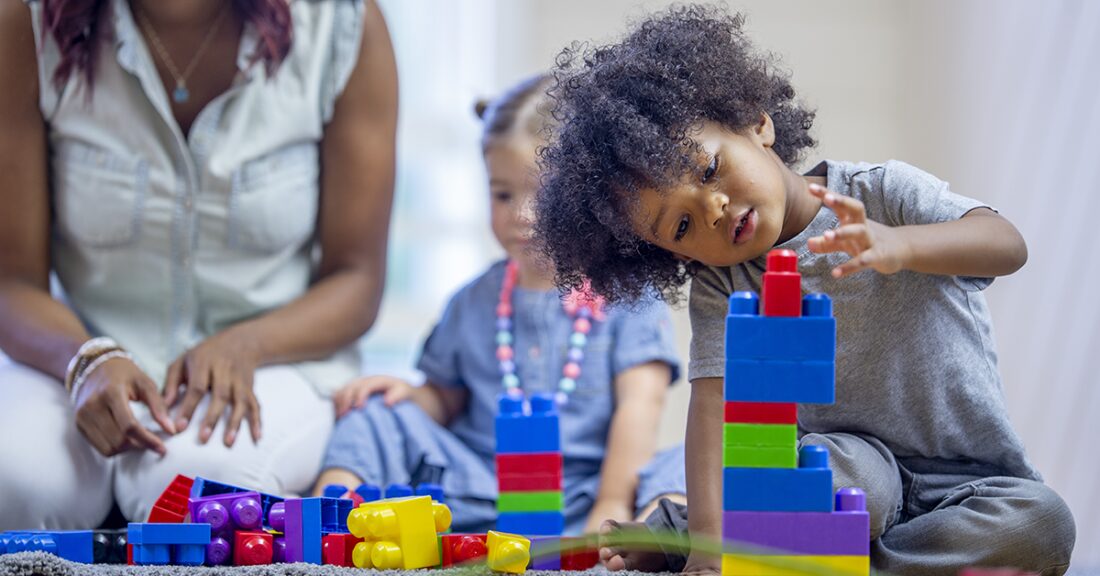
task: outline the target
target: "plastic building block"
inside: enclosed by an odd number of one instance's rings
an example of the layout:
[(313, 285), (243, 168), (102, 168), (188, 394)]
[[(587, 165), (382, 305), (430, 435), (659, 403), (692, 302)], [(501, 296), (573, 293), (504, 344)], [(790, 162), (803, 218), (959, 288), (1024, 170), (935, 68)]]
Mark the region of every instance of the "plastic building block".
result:
[(370, 502), (382, 499), (382, 491), (380, 487), (372, 484), (368, 484), (364, 483), (355, 489), (355, 493), (361, 497), (363, 502)]
[(737, 360), (727, 360), (725, 376), (725, 400), (768, 402), (792, 402), (830, 404), (835, 401), (835, 364), (831, 362), (792, 362)]
[(561, 563), (561, 571), (580, 571), (587, 570), (599, 563), (598, 544), (593, 538), (577, 537), (562, 538)]
[(207, 547), (211, 540), (211, 529), (209, 524), (203, 523), (186, 524), (172, 523), (130, 523), (127, 532), (128, 543), (132, 548), (134, 564), (165, 564), (172, 563), (186, 565), (200, 565), (205, 561)]
[(496, 452), (500, 454), (561, 452), (561, 445), (559, 419), (556, 409), (556, 403), (551, 395), (534, 395), (529, 402), (530, 413), (525, 412), (526, 405), (522, 399), (505, 394), (499, 398), (499, 413), (495, 421)]
[(563, 459), (561, 452), (536, 454), (532, 453), (500, 454), (496, 456), (497, 473), (498, 477), (509, 476), (526, 476), (552, 474), (562, 475)]
[(95, 559), (94, 541), (93, 532), (89, 530), (82, 531), (13, 531), (0, 534), (0, 554), (27, 551), (43, 551), (74, 562), (85, 563), (93, 563)]
[(498, 514), (497, 523), (497, 529), (503, 532), (531, 535), (560, 535), (564, 529), (564, 519), (561, 511), (551, 511), (549, 512), (506, 512)]
[(497, 504), (498, 512), (533, 512), (563, 510), (562, 492), (558, 491), (547, 491), (545, 492), (505, 492), (499, 494)]
[(273, 529), (279, 532), (285, 532), (285, 502), (279, 502), (273, 504), (267, 513), (267, 524)]
[(486, 545), (488, 551), (487, 558), (487, 565), (492, 571), (516, 574), (524, 573), (530, 560), (530, 549), (531, 543), (528, 539), (518, 535), (498, 532), (488, 531)]
[(804, 576), (808, 574), (828, 574), (832, 576), (867, 576), (870, 571), (869, 556), (821, 556), (773, 556), (724, 554), (722, 560), (722, 576)]
[(793, 424), (780, 425), (774, 424), (760, 424), (724, 423), (723, 439), (724, 445), (753, 446), (795, 446), (797, 442), (797, 426)]
[(724, 468), (723, 473), (723, 510), (754, 511), (827, 512), (833, 511), (832, 470), (828, 468), (827, 450), (818, 446), (803, 446), (799, 452), (799, 468), (791, 469), (763, 468)]
[(416, 488), (415, 495), (420, 496), (429, 496), (434, 501), (444, 503), (444, 493), (443, 488), (441, 485), (433, 483), (421, 483)]
[(362, 540), (349, 533), (331, 534), (325, 535), (322, 539), (322, 550), (323, 564), (349, 567), (353, 567), (353, 551), (355, 547)]
[(241, 530), (249, 531), (259, 529), (262, 524), (263, 511), (260, 495), (255, 492), (241, 492), (192, 498), (189, 505), (192, 522), (211, 524), (212, 533), (219, 534)]
[(325, 498), (319, 498), (321, 505), (321, 529), (323, 533), (348, 533), (346, 521), (347, 518), (353, 508), (353, 501), (349, 499)]
[(170, 483), (154, 504), (147, 518), (147, 523), (182, 523), (188, 511), (188, 502), (194, 482), (192, 478), (182, 475), (177, 475)]
[(329, 498), (342, 498), (349, 490), (347, 487), (341, 484), (327, 484), (323, 490), (323, 496)]
[(869, 515), (864, 512), (822, 513), (725, 511), (723, 517), (723, 539), (727, 544), (746, 545), (752, 548), (763, 548), (774, 552), (759, 552), (763, 554), (790, 555), (868, 555), (870, 547), (869, 538)]
[(191, 490), (190, 498), (194, 499), (206, 496), (210, 496), (223, 494), (245, 492), (254, 492), (259, 494), (263, 510), (264, 526), (270, 526), (268, 518), (271, 507), (277, 503), (283, 502), (284, 498), (256, 491), (227, 484), (217, 482), (200, 477), (195, 477)]
[(386, 485), (384, 499), (399, 498), (409, 497), (414, 495), (414, 490), (411, 485), (405, 484), (394, 483), (387, 486)]
[[(99, 530), (93, 531), (92, 539), (93, 561), (97, 564), (123, 564), (126, 559), (126, 529), (120, 530)], [(3, 550), (3, 545), (0, 543), (0, 554)]]
[(557, 536), (529, 536), (531, 543), (530, 553), (531, 559), (527, 569), (534, 570), (561, 570), (562, 562), (562, 554), (561, 550), (562, 546), (561, 537)]
[(233, 564), (237, 566), (256, 565), (264, 565), (272, 563), (273, 553), (273, 536), (269, 533), (261, 531), (239, 531), (234, 534), (233, 555)]
[[(797, 362), (802, 361), (833, 361), (835, 357), (835, 319), (831, 316), (769, 317), (743, 313), (750, 307), (744, 304), (745, 299), (755, 299), (755, 294), (744, 292), (736, 292), (730, 298), (731, 313), (726, 317), (726, 359), (744, 360)], [(807, 310), (820, 312), (827, 309), (822, 300), (829, 298), (824, 295), (811, 295), (815, 305), (807, 305)]]
[(315, 564), (321, 564), (322, 560), (321, 555), (322, 536), (321, 519), (321, 498), (305, 498), (303, 499), (289, 499), (284, 502), (285, 510), (284, 532), (286, 541), (286, 563), (303, 562)]
[(729, 423), (787, 424), (797, 424), (797, 404), (793, 403), (758, 402), (748, 402), (726, 401), (725, 406), (724, 422)]
[(788, 447), (727, 446), (723, 447), (723, 467), (751, 468), (783, 468), (792, 469), (797, 468), (797, 450), (794, 444)]
[(272, 563), (281, 563), (286, 562), (286, 540), (284, 536), (276, 536), (273, 540), (273, 548)]
[(436, 534), (449, 528), (451, 519), (450, 509), (440, 503), (434, 503), (426, 496), (388, 499), (363, 504), (351, 512), (347, 520), (351, 533), (365, 540), (354, 547), (353, 562), (359, 568), (394, 569), (413, 569), (440, 566), (440, 549)]
[(766, 270), (763, 276), (762, 284), (763, 315), (770, 317), (796, 317), (801, 315), (801, 277), (797, 270), (797, 255), (793, 250), (779, 249), (768, 252), (766, 260)]
[(226, 537), (228, 534), (224, 536), (213, 536), (210, 542), (206, 547), (206, 553), (205, 564), (215, 566), (227, 564), (233, 556), (232, 545)]
[(522, 476), (516, 475), (498, 476), (498, 489), (499, 493), (512, 492), (553, 491), (561, 492), (562, 488), (562, 476), (560, 472), (557, 474), (542, 474)]
[(476, 534), (445, 534), (440, 537), (441, 557), (441, 568), (470, 562), (484, 558), (487, 554), (486, 541), (488, 535)]

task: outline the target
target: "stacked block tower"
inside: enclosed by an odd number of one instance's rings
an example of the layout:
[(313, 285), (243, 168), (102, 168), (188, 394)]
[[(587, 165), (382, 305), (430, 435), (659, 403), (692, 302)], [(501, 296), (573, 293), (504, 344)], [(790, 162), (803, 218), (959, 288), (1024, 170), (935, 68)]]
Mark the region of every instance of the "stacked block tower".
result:
[(723, 576), (771, 576), (814, 573), (865, 575), (869, 574), (869, 521), (863, 492), (856, 488), (842, 488), (834, 494), (827, 450), (817, 446), (797, 447), (797, 403), (834, 403), (836, 331), (830, 298), (823, 294), (802, 295), (796, 254), (789, 250), (774, 250), (768, 254), (761, 299), (753, 292), (737, 292), (730, 296), (726, 328), (725, 411), (723, 437)]
[(499, 495), (497, 529), (503, 532), (527, 535), (560, 535), (564, 528), (562, 489), (562, 458), (559, 419), (554, 398), (550, 395), (533, 395), (528, 403), (521, 397), (504, 394), (499, 401), (499, 413), (495, 421), (496, 457)]

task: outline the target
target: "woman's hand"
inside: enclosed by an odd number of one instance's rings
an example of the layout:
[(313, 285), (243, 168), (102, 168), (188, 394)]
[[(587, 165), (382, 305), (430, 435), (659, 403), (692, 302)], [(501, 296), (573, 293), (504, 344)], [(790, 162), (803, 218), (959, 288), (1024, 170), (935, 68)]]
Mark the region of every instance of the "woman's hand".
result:
[(810, 250), (816, 253), (845, 252), (852, 258), (832, 270), (833, 277), (838, 278), (869, 268), (884, 274), (893, 274), (904, 268), (910, 252), (908, 245), (895, 229), (877, 222), (867, 219), (863, 203), (853, 198), (836, 194), (819, 185), (811, 184), (808, 191), (836, 214), (840, 225), (834, 230), (826, 231), (823, 236), (811, 238), (808, 243)]
[(337, 419), (352, 410), (361, 408), (370, 396), (376, 394), (383, 394), (383, 400), (386, 405), (391, 407), (410, 398), (413, 393), (414, 387), (406, 381), (398, 378), (382, 375), (359, 378), (346, 385), (333, 395), (333, 399)]
[(129, 401), (141, 401), (148, 406), (154, 419), (166, 433), (174, 435), (176, 431), (169, 417), (165, 402), (161, 397), (154, 382), (132, 361), (126, 358), (115, 358), (106, 361), (85, 376), (85, 380), (75, 399), (77, 427), (93, 446), (104, 456), (110, 456), (136, 448), (153, 450), (162, 456), (166, 454), (166, 447), (158, 436), (138, 422), (129, 405)]
[[(260, 407), (253, 391), (253, 378), (261, 358), (260, 347), (245, 329), (231, 328), (207, 339), (182, 355), (169, 367), (164, 392), (164, 401), (170, 406), (180, 400), (175, 427), (181, 431), (187, 427), (200, 401), (209, 393), (211, 397), (206, 413), (202, 421), (199, 437), (200, 443), (206, 443), (227, 405), (232, 408), (225, 427), (224, 442), (226, 446), (233, 446), (243, 418), (247, 417), (253, 441), (258, 442), (261, 436)], [(183, 397), (179, 398), (179, 389), (182, 384), (186, 388)]]

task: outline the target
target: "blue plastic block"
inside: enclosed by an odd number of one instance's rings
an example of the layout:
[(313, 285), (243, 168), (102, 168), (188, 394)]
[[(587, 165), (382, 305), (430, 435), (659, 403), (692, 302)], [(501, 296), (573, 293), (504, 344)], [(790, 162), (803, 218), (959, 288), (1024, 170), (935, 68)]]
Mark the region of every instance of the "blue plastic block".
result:
[(799, 468), (793, 469), (769, 468), (724, 468), (723, 473), (723, 509), (727, 511), (828, 512), (833, 510), (834, 496), (832, 486), (832, 470), (828, 468), (827, 450), (818, 446), (803, 446), (799, 453)]
[(355, 489), (355, 492), (362, 498), (364, 502), (370, 502), (382, 499), (382, 491), (380, 487), (372, 484), (364, 483)]
[(431, 483), (422, 483), (417, 486), (416, 491), (416, 496), (430, 496), (433, 501), (444, 503), (444, 493), (442, 485)]
[(210, 524), (187, 523), (130, 523), (127, 532), (128, 543), (139, 545), (157, 545), (161, 544), (172, 545), (180, 544), (203, 545), (209, 544), (211, 537), (211, 529)]
[(831, 362), (789, 362), (738, 360), (728, 359), (725, 370), (724, 395), (726, 401), (755, 402), (785, 402), (831, 404), (835, 401), (835, 364)]
[(286, 510), (286, 518), (285, 533), (287, 544), (287, 562), (304, 562), (322, 565), (322, 502), (323, 498), (304, 498), (302, 499), (290, 499), (285, 502)]
[(174, 553), (173, 564), (182, 565), (198, 566), (204, 564), (206, 553), (206, 546), (202, 545), (193, 545), (186, 544), (176, 546)]
[(349, 499), (331, 498), (318, 498), (321, 502), (321, 530), (323, 534), (338, 533), (348, 533), (347, 522), (347, 517), (351, 513), (353, 505), (353, 501)]
[(329, 484), (324, 487), (323, 492), (323, 496), (329, 498), (339, 498), (348, 492), (348, 488), (341, 484)]
[(411, 485), (405, 484), (393, 483), (385, 487), (385, 493), (384, 497), (387, 499), (414, 496), (414, 490)]
[(829, 362), (835, 361), (836, 339), (835, 317), (772, 317), (731, 315), (726, 317), (726, 359), (732, 360), (810, 361)]
[[(199, 477), (195, 477), (190, 496), (191, 498), (241, 492), (256, 492), (256, 491), (227, 484), (217, 482)], [(264, 525), (269, 528), (271, 527), (268, 519), (270, 508), (275, 503), (285, 501), (280, 497), (263, 493), (259, 493), (263, 510)]]
[(564, 529), (564, 518), (562, 512), (506, 512), (498, 514), (497, 523), (497, 531), (528, 536), (533, 535), (560, 535)]
[(561, 570), (561, 537), (556, 536), (531, 536), (530, 559), (529, 569), (534, 570)]
[(499, 454), (561, 452), (561, 445), (559, 419), (554, 398), (549, 395), (533, 395), (529, 404), (525, 404), (522, 399), (505, 394), (499, 398), (499, 413), (495, 421), (496, 452)]
[(89, 530), (82, 531), (29, 531), (7, 532), (0, 534), (0, 554), (19, 551), (44, 551), (74, 562), (87, 563), (94, 563), (94, 553), (93, 532)]
[(132, 546), (133, 554), (133, 560), (135, 565), (166, 565), (170, 563), (170, 546), (166, 544), (135, 544)]

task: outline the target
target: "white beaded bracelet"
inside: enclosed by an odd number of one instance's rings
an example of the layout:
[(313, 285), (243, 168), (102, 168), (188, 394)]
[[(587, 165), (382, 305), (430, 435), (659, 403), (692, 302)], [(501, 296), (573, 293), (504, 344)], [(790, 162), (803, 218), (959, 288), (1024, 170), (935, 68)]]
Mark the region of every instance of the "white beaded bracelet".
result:
[(67, 391), (70, 391), (75, 379), (85, 366), (81, 366), (89, 361), (95, 356), (112, 350), (121, 349), (119, 345), (114, 339), (103, 336), (88, 339), (83, 343), (68, 364), (66, 371), (64, 384)]
[(80, 389), (85, 382), (88, 376), (104, 363), (110, 360), (120, 358), (132, 360), (132, 355), (124, 350), (118, 349), (103, 354), (97, 357), (85, 368), (77, 376), (73, 384), (70, 398), (71, 402), (75, 402)]

